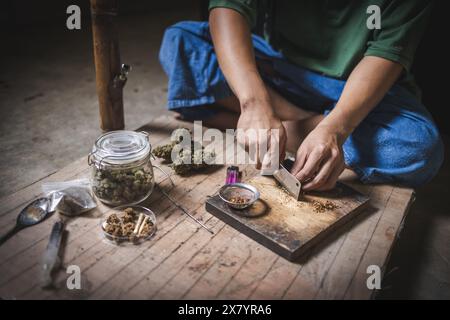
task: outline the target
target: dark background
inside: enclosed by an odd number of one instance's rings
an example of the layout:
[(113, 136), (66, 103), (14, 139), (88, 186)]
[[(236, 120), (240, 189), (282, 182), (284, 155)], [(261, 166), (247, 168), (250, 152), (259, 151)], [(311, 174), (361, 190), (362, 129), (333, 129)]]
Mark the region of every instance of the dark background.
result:
[(412, 70), (423, 95), (422, 99), (424, 103), (433, 115), (442, 133), (450, 134), (450, 122), (448, 118), (449, 100), (448, 93), (450, 93), (449, 82), (446, 77), (450, 72), (450, 65), (449, 60), (450, 54), (449, 49), (450, 29), (448, 25), (450, 20), (449, 15), (450, 14), (448, 1), (435, 1), (435, 7), (426, 32), (418, 49)]

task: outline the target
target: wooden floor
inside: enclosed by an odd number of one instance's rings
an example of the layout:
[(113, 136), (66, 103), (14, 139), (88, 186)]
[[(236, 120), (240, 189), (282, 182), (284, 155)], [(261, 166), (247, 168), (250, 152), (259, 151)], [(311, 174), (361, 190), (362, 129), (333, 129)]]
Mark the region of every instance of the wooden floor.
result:
[[(118, 247), (105, 241), (100, 231), (100, 217), (106, 213), (108, 208), (100, 204), (93, 212), (69, 221), (66, 227), (67, 233), (64, 241), (63, 266), (56, 278), (57, 290), (42, 290), (39, 285), (40, 261), (47, 244), (51, 227), (58, 217), (55, 215), (38, 225), (22, 231), (0, 247), (0, 297), (4, 299), (238, 299), (364, 299), (372, 297), (376, 291), (367, 289), (367, 266), (378, 265), (384, 270), (392, 248), (413, 198), (413, 190), (385, 185), (369, 186), (360, 184), (346, 171), (340, 179), (362, 192), (371, 196), (370, 208), (355, 220), (325, 240), (308, 255), (293, 263), (288, 261), (231, 228), (205, 211), (204, 203), (207, 196), (213, 194), (224, 183), (225, 167), (217, 170), (185, 178), (173, 175), (176, 188), (170, 191), (171, 195), (215, 231), (213, 236), (189, 219), (156, 190), (144, 204), (156, 213), (158, 230), (152, 239), (138, 246)], [(84, 156), (58, 172), (0, 200), (0, 234), (12, 227), (21, 208), (34, 199), (41, 196), (41, 182), (46, 181), (62, 181), (89, 176), (88, 160)], [(142, 129), (150, 132), (153, 146), (167, 142), (172, 130), (182, 125), (166, 117), (156, 119)], [(70, 265), (79, 265), (82, 275), (81, 290), (69, 290), (66, 285), (67, 275), (66, 268)], [(156, 181), (162, 181), (163, 177), (156, 172)], [(160, 186), (168, 188), (169, 184), (163, 181)]]

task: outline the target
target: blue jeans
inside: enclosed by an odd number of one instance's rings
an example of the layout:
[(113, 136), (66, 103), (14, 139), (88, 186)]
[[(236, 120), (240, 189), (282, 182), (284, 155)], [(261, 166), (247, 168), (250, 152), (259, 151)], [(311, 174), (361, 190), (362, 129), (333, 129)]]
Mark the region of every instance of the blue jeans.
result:
[[(419, 186), (430, 180), (438, 171), (443, 161), (443, 144), (430, 114), (415, 95), (398, 85), (394, 85), (380, 102), (353, 132), (343, 145), (345, 163), (357, 173), (363, 183), (397, 183), (413, 187)], [(215, 115), (217, 111), (212, 104), (216, 101), (229, 97), (232, 93), (219, 67), (210, 36), (208, 22), (180, 22), (168, 28), (165, 33), (159, 55), (160, 62), (168, 76), (168, 108), (180, 113), (186, 118), (192, 120), (201, 120)], [(343, 90), (346, 81), (332, 78), (301, 68), (292, 64), (260, 37), (252, 35), (257, 62), (270, 63), (272, 71), (268, 75), (261, 70), (261, 75), (266, 83), (289, 101), (310, 111), (327, 114), (333, 109)]]

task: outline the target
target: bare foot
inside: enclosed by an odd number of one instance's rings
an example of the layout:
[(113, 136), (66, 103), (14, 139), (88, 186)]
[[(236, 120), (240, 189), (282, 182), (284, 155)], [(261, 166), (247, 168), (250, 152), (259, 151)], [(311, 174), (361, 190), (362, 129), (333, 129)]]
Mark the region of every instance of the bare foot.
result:
[(177, 112), (173, 112), (173, 115), (176, 120), (184, 121), (184, 119), (183, 115)]
[(286, 149), (287, 151), (295, 154), (299, 147), (302, 142), (306, 137), (321, 121), (325, 116), (320, 114), (316, 114), (308, 118), (302, 120), (292, 121), (284, 121), (283, 124), (285, 126), (287, 134), (287, 140)]
[(234, 129), (237, 127), (237, 123), (239, 119), (239, 115), (240, 114), (226, 111), (219, 111), (215, 116), (207, 118), (203, 122), (204, 125), (211, 128), (217, 128), (217, 129), (225, 131), (227, 129)]

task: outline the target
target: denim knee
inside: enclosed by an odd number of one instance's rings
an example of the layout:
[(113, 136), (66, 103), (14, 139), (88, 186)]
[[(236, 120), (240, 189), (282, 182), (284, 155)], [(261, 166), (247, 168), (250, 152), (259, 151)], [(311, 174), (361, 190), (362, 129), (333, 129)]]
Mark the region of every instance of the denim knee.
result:
[[(410, 112), (404, 110), (393, 117), (386, 112), (371, 113), (360, 125), (347, 140), (343, 147), (346, 164), (353, 169), (364, 183), (397, 183), (410, 187), (418, 187), (430, 181), (438, 172), (442, 164), (444, 156), (444, 147), (436, 126), (428, 115)], [(393, 111), (395, 106), (389, 105)]]
[(166, 74), (170, 74), (175, 66), (176, 55), (178, 54), (180, 49), (180, 45), (182, 45), (184, 39), (187, 33), (183, 28), (183, 22), (171, 26), (166, 29), (164, 33), (159, 53), (159, 57), (160, 63), (166, 73)]
[(188, 110), (185, 108), (211, 104), (216, 101), (227, 97), (231, 95), (231, 91), (227, 84), (224, 76), (219, 67), (209, 33), (209, 28), (207, 22), (198, 22), (184, 21), (169, 27), (164, 34), (159, 54), (160, 63), (168, 77), (167, 106), (169, 110), (175, 110), (183, 114), (187, 117), (198, 116), (205, 117), (215, 112), (210, 110)]
[(437, 129), (434, 124), (430, 124), (430, 127), (426, 127), (418, 128), (417, 130), (421, 131), (423, 135), (423, 139), (414, 146), (411, 152), (415, 152), (421, 156), (423, 160), (416, 166), (412, 166), (416, 169), (412, 171), (404, 177), (404, 184), (413, 187), (418, 187), (430, 181), (438, 172), (444, 160), (444, 145)]
[[(402, 185), (415, 188), (423, 185), (430, 181), (438, 172), (443, 162), (444, 156), (444, 147), (436, 126), (431, 121), (426, 124), (422, 123), (410, 124), (416, 127), (411, 130), (415, 138), (411, 139), (406, 133), (404, 137), (399, 137), (400, 144), (395, 152), (388, 153), (383, 156), (387, 157), (391, 157), (391, 168), (383, 168), (387, 171), (379, 170), (375, 170), (373, 179), (381, 182), (396, 182)], [(385, 181), (382, 180), (384, 175), (388, 177)]]

